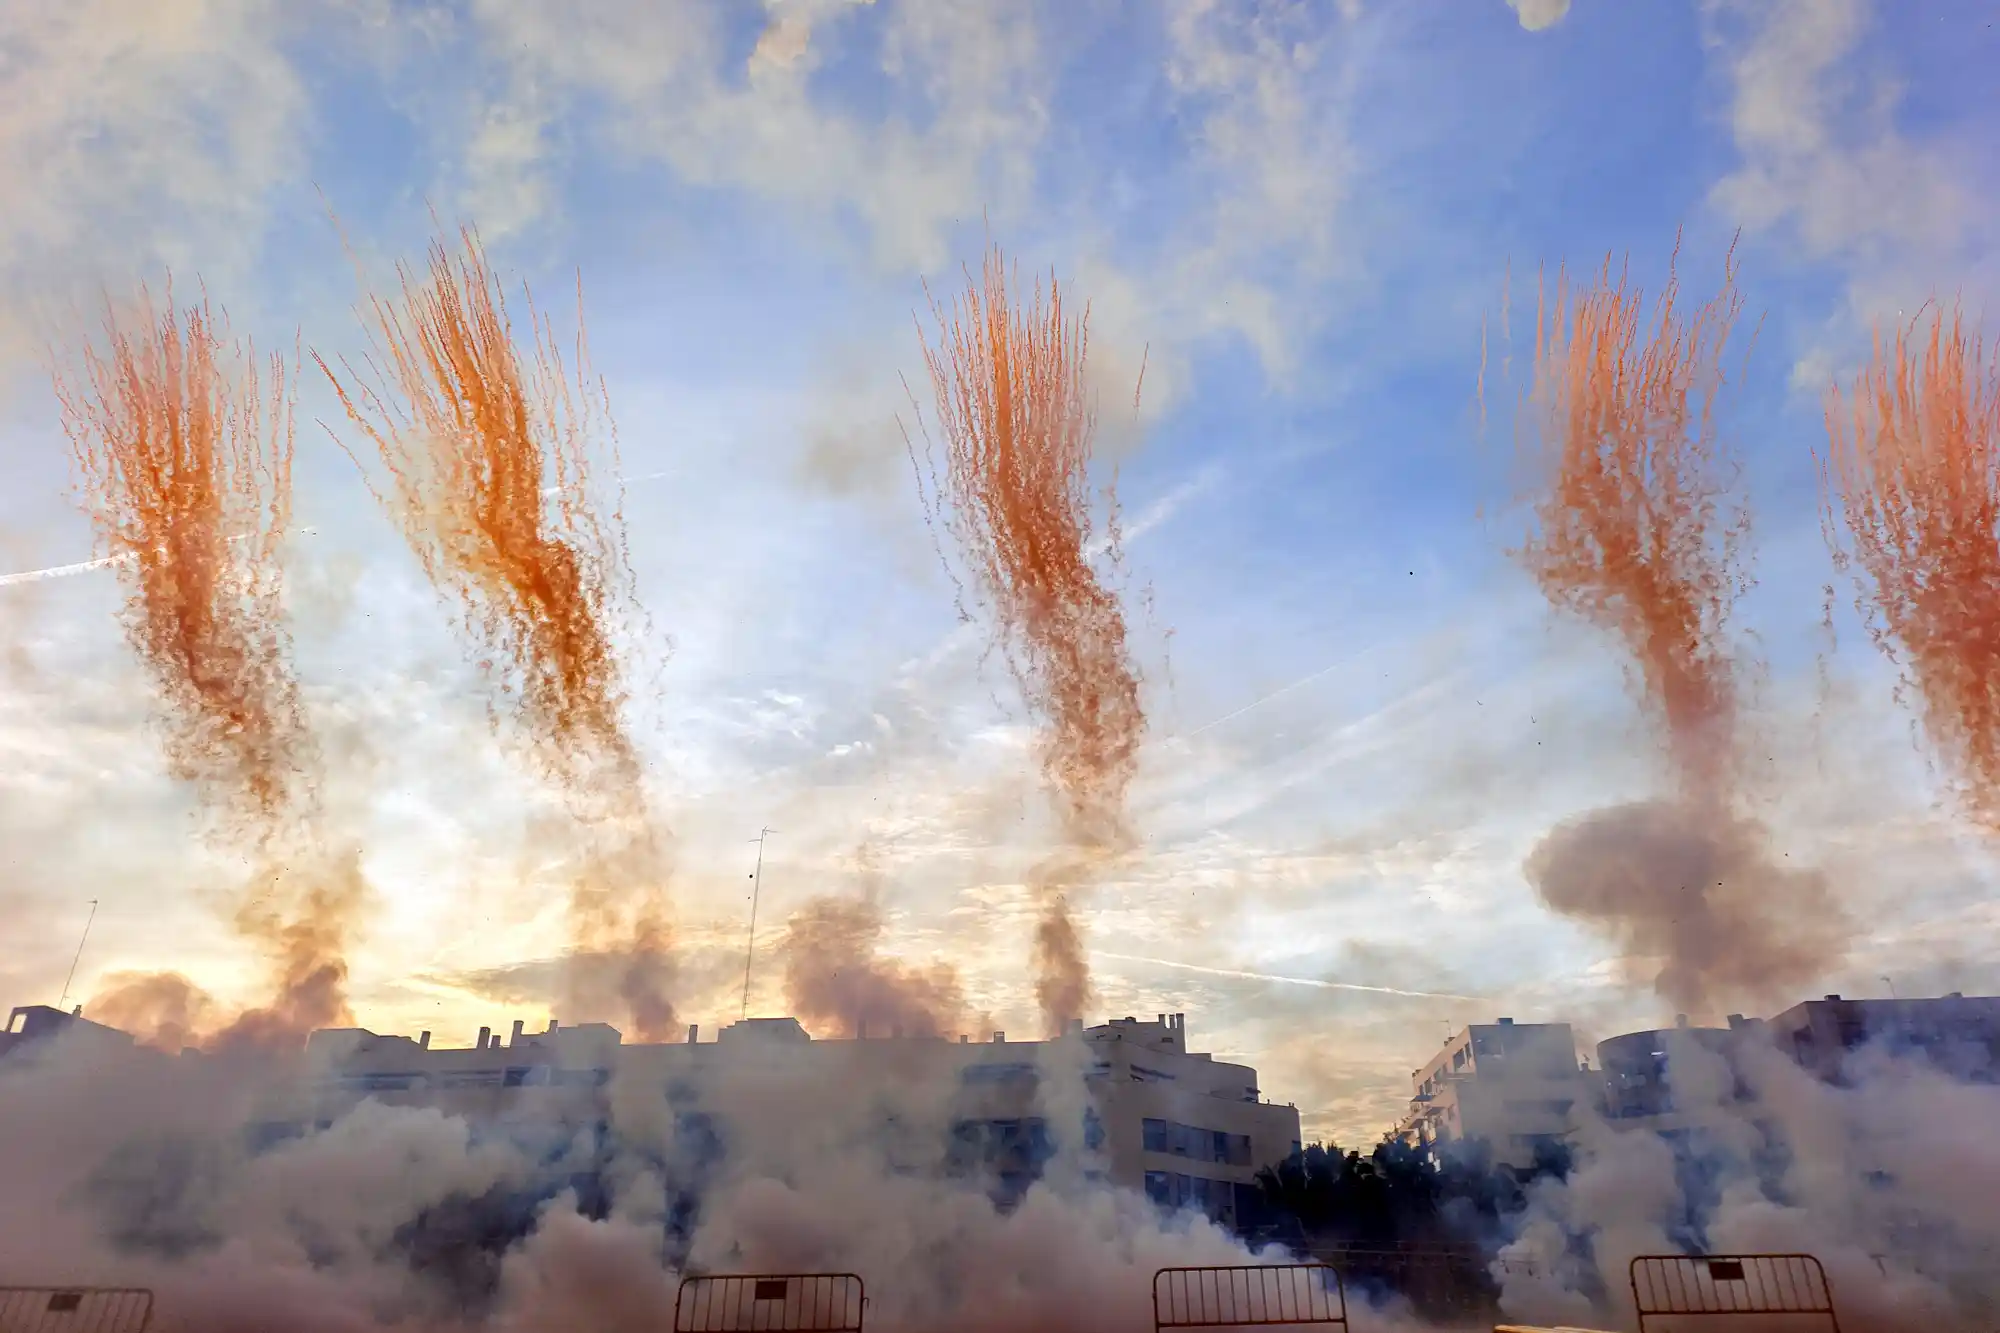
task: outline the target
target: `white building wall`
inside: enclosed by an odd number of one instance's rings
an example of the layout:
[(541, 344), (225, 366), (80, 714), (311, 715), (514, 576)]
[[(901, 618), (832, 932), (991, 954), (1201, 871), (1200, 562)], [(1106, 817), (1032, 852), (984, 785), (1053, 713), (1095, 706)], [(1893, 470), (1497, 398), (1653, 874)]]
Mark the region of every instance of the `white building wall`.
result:
[(1590, 1102), (1594, 1085), (1577, 1058), (1574, 1035), (1568, 1024), (1517, 1024), (1505, 1017), (1494, 1024), (1471, 1025), (1450, 1038), (1433, 1058), (1413, 1073), (1411, 1109), (1397, 1131), (1409, 1141), (1425, 1146), (1483, 1139), (1497, 1164), (1524, 1171), (1534, 1165), (1538, 1145), (1565, 1140)]

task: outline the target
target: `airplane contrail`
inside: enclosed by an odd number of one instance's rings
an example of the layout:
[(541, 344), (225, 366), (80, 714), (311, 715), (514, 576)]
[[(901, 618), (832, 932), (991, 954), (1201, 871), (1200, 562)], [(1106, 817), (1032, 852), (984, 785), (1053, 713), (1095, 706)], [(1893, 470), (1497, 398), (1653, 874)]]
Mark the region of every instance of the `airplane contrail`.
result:
[(0, 574), (0, 588), (74, 576), (110, 567), (128, 561), (130, 557), (129, 553), (115, 556), (34, 570)]
[(1424, 991), (1267, 974), (1242, 970), (1216, 968), (1162, 959), (1093, 950), (1090, 956), (1111, 960), (1140, 963), (1228, 978), (1301, 986), (1320, 989), (1380, 994), (1404, 997), (1480, 1001), (1488, 997)]
[[(124, 552), (116, 555), (68, 564), (0, 575), (0, 588), (80, 575), (127, 563), (133, 558), (131, 552)], [(316, 535), (316, 528), (307, 527), (294, 530), (291, 535)], [(244, 540), (244, 534), (228, 539), (233, 542)]]
[[(40, 569), (0, 574), (0, 588), (76, 576), (108, 568), (128, 562), (131, 558), (130, 552), (118, 555)], [(668, 471), (660, 471), (628, 479), (628, 483), (640, 483), (664, 479), (671, 475)], [(561, 486), (543, 487), (542, 495), (554, 495), (564, 490)], [(295, 531), (295, 535), (314, 535), (315, 529), (303, 528)], [(230, 540), (242, 540), (239, 536)]]
[(1274, 700), (1304, 687), (1350, 664), (1355, 659), (1350, 655), (1253, 700), (1179, 736), (1169, 738), (1170, 742), (1185, 742), (1193, 737), (1244, 715)]

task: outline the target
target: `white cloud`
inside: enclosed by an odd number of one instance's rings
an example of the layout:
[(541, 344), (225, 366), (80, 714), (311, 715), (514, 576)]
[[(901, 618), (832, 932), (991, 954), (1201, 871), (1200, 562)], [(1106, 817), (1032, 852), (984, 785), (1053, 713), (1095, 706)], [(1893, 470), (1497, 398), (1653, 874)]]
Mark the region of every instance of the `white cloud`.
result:
[(1569, 12), (1571, 0), (1507, 0), (1508, 4), (1516, 11), (1521, 27), (1529, 31), (1541, 31), (1553, 26), (1564, 18)]
[[(260, 238), (269, 188), (298, 169), (297, 141), (307, 111), (304, 90), (280, 43), (281, 5), (269, 0), (164, 0), (135, 6), (123, 0), (12, 0), (0, 8), (0, 179), (7, 201), (0, 218), (0, 354), (8, 350), (8, 319), (36, 320), (48, 307), (108, 280), (120, 287), (146, 265), (202, 266), (213, 279), (251, 259)], [(13, 339), (37, 331), (15, 326)]]
[(1944, 139), (1918, 140), (1899, 125), (1900, 83), (1881, 65), (1883, 45), (1868, 40), (1873, 21), (1867, 0), (1707, 0), (1708, 40), (1729, 88), (1728, 123), (1740, 160), (1710, 191), (1713, 207), (1749, 233), (1783, 236), (1792, 254), (1834, 266), (1846, 282), (1845, 307), (1812, 345), (1799, 349), (1793, 384), (1817, 394), (1825, 389), (1828, 369), (1847, 359), (1868, 324), (1958, 288), (1970, 274), (1980, 216), (1990, 209), (1964, 184), (1975, 177)]
[[(701, 0), (625, 2), (594, 5), (581, 14), (490, 1), (474, 6), (476, 31), (486, 53), (508, 71), (504, 98), (513, 105), (526, 89), (553, 109), (597, 116), (610, 141), (633, 158), (662, 162), (687, 184), (746, 190), (829, 220), (859, 218), (882, 264), (935, 271), (949, 258), (944, 233), (990, 209), (1002, 219), (1025, 203), (1033, 150), (1044, 126), (1045, 77), (1037, 35), (1024, 8), (995, 4), (883, 6), (880, 68), (896, 110), (880, 121), (814, 91), (814, 49), (858, 6), (849, 3), (777, 4), (747, 69), (729, 68), (729, 9)], [(511, 165), (523, 174), (549, 166), (524, 155)]]

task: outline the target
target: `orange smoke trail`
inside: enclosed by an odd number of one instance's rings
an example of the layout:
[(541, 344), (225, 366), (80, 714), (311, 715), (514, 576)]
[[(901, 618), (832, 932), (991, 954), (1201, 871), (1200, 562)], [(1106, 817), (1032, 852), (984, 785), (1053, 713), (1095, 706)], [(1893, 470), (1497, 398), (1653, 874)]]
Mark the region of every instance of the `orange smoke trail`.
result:
[[(1873, 636), (1891, 657), (1906, 662), (1922, 700), (1925, 723), (1932, 739), (1958, 771), (1969, 809), (1987, 826), (2000, 828), (2000, 535), (2000, 355), (1989, 360), (1983, 341), (1954, 310), (1949, 322), (1934, 310), (1927, 334), (1901, 329), (1888, 347), (1877, 334), (1871, 363), (1855, 378), (1850, 403), (1834, 385), (1825, 406), (1831, 450), (1822, 461), (1823, 528), (1837, 565), (1854, 576)], [(1852, 551), (1840, 540), (1842, 526), (1851, 538)]]
[(254, 861), (283, 869), (265, 873), (238, 914), (237, 927), (271, 954), (277, 995), (270, 1007), (247, 1017), (268, 1040), (296, 1040), (312, 1027), (347, 1020), (345, 946), (359, 895), (321, 883), (314, 831), (318, 751), (300, 708), (283, 619), (279, 545), (289, 521), (294, 440), (290, 383), (283, 360), (273, 358), (263, 382), (253, 349), (228, 347), (205, 301), (176, 315), (170, 285), (162, 312), (143, 288), (137, 311), (125, 319), (107, 307), (104, 348), (85, 345), (77, 373), (54, 377), (85, 508), (129, 590), (123, 618), (128, 640), (155, 680), (163, 705), (166, 750), (175, 776), (195, 783), (236, 833), (249, 838)]
[[(1081, 1015), (1090, 995), (1087, 958), (1061, 888), (1087, 874), (1087, 862), (1128, 842), (1124, 803), (1145, 723), (1122, 608), (1089, 562), (1092, 533), (1088, 471), (1096, 423), (1085, 380), (1089, 314), (1069, 321), (1060, 284), (1038, 285), (1026, 310), (1009, 304), (1004, 259), (996, 247), (986, 256), (982, 283), (969, 277), (964, 296), (947, 309), (932, 303), (940, 337), (924, 347), (945, 446), (946, 467), (940, 480), (926, 440), (927, 510), (943, 509), (943, 521), (995, 615), (998, 636), (1031, 707), (1045, 718), (1041, 763), (1074, 854), (1035, 876), (1044, 914), (1037, 931), (1038, 997), (1052, 1026)], [(1118, 536), (1115, 511), (1107, 537), (1115, 559)]]
[(1737, 687), (1725, 635), (1729, 615), (1746, 582), (1740, 557), (1748, 528), (1748, 509), (1725, 510), (1735, 467), (1718, 440), (1714, 408), (1723, 379), (1720, 361), (1741, 306), (1732, 263), (1726, 263), (1722, 292), (1685, 318), (1677, 308), (1678, 279), (1671, 275), (1645, 330), (1641, 299), (1606, 262), (1595, 285), (1572, 298), (1560, 273), (1552, 308), (1545, 292), (1537, 322), (1534, 399), (1540, 414), (1548, 488), (1534, 509), (1538, 527), (1519, 554), (1550, 601), (1620, 635), (1638, 665), (1646, 699), (1665, 727), (1672, 758), (1686, 793), (1713, 797), (1728, 780)]
[(374, 349), (365, 375), (339, 376), (315, 354), (353, 424), (371, 440), (392, 482), (392, 496), (381, 496), (434, 585), (460, 609), (467, 633), (513, 703), (514, 718), (545, 769), (584, 819), (608, 827), (613, 843), (580, 878), (570, 906), (577, 951), (616, 949), (632, 961), (626, 996), (643, 1036), (655, 1040), (674, 1028), (672, 1008), (661, 995), (667, 944), (661, 848), (642, 792), (640, 759), (619, 715), (625, 698), (612, 639), (620, 615), (636, 609), (618, 509), (602, 517), (588, 496), (592, 445), (611, 425), (604, 385), (591, 379), (580, 317), (573, 381), (549, 324), (528, 305), (534, 335), (532, 363), (523, 365), (502, 295), (475, 233), (467, 228), (457, 257), (440, 240), (431, 246), (425, 279), (399, 264), (400, 302), (369, 301)]

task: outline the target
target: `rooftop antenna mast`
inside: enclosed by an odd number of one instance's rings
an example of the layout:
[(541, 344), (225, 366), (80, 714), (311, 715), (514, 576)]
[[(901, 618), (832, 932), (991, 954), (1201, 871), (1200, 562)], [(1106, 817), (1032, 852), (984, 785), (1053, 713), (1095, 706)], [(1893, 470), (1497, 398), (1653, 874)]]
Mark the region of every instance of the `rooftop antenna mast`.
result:
[(85, 947), (99, 901), (93, 898), (90, 902), (90, 911), (74, 958), (57, 1007), (67, 1013), (67, 1000), (82, 953)]
[(747, 1019), (747, 1013), (754, 956), (755, 933), (761, 884), (761, 866), (766, 838), (776, 830), (764, 827), (757, 838), (752, 840), (758, 847), (756, 866), (752, 876), (753, 890), (748, 941), (746, 947), (746, 962), (741, 1017)]

